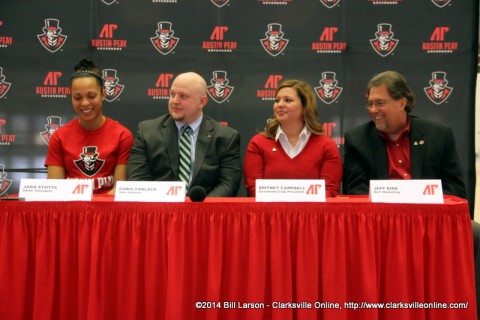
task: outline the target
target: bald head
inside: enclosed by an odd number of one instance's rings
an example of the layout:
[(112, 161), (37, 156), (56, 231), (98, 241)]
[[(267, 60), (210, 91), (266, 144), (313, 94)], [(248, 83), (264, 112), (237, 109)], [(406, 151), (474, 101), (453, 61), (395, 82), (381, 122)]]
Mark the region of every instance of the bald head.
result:
[(207, 88), (206, 81), (198, 74), (194, 72), (187, 72), (178, 75), (173, 82), (170, 90), (169, 107), (169, 111), (173, 119), (184, 123), (185, 124), (189, 124), (197, 119), (201, 115), (203, 108), (208, 101), (206, 93)]
[(174, 80), (173, 84), (172, 85), (176, 83), (181, 83), (189, 87), (194, 91), (198, 92), (198, 94), (202, 95), (206, 95), (207, 86), (206, 82), (202, 76), (194, 72), (185, 72), (187, 73), (182, 73), (177, 76)]

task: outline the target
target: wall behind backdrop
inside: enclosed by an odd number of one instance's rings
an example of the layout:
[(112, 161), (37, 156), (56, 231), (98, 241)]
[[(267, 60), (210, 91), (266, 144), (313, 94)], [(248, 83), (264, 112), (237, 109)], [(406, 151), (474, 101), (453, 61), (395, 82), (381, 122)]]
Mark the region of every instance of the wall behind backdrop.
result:
[(320, 118), (326, 131), (337, 143), (342, 153), (344, 132), (370, 119), (364, 107), (366, 82), (375, 74), (391, 68), (405, 74), (418, 99), (414, 114), (445, 123), (454, 129), (467, 183), (469, 201), (473, 203), (475, 183), (474, 112), (478, 40), (478, 1), (448, 0), (146, 0), (139, 1), (123, 0), (62, 1), (61, 6), (57, 0), (2, 0), (0, 4), (0, 195), (17, 193), (21, 178), (45, 178), (47, 174), (43, 165), (50, 135), (54, 130), (76, 117), (70, 103), (70, 79), (75, 63), (83, 57), (90, 57), (102, 70), (108, 92), (103, 108), (106, 115), (119, 121), (135, 133), (138, 122), (167, 113), (168, 89), (175, 75), (187, 71), (196, 71), (206, 79), (209, 87), (209, 102), (204, 110), (207, 115), (239, 131), (242, 138), (242, 158), (251, 137), (263, 128), (272, 111), (275, 88), (282, 79), (295, 78), (306, 80), (317, 92)]

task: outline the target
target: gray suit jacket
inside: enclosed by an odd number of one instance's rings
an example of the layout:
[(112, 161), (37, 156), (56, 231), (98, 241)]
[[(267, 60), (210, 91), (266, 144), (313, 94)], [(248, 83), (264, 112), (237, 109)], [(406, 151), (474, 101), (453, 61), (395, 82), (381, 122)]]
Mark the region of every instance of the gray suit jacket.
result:
[[(466, 189), (462, 177), (463, 175), (456, 150), (454, 136), (451, 128), (445, 125), (421, 119), (414, 116), (410, 116), (411, 125), (410, 130), (410, 155), (412, 179), (442, 179), (443, 193), (466, 198)], [(388, 159), (385, 142), (379, 136), (375, 124), (371, 121), (345, 133), (344, 155), (343, 194), (369, 194), (369, 181), (376, 179), (388, 179)]]
[[(222, 125), (208, 117), (204, 116), (200, 127), (195, 150), (195, 160), (190, 187), (201, 186), (206, 190), (207, 196), (227, 197), (236, 195), (239, 188), (242, 174), (242, 167), (240, 151), (240, 136), (236, 130)], [(140, 181), (179, 181), (178, 172), (179, 163), (178, 140), (178, 131), (174, 121), (169, 114), (154, 119), (143, 121), (139, 124), (127, 167), (127, 180)]]

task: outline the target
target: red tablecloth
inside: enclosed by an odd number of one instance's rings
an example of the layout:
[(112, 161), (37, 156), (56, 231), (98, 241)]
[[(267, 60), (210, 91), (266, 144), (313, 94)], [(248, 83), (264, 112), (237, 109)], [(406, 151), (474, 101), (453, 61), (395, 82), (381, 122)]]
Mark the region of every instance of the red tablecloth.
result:
[(92, 202), (22, 202), (0, 201), (0, 319), (156, 319), (180, 320), (331, 319), (359, 320), (392, 319), (476, 319), (472, 232), (467, 203), (459, 199), (448, 199), (444, 205), (386, 204), (373, 204), (362, 198), (331, 199), (326, 203), (256, 203), (249, 199), (212, 199), (203, 203), (116, 203), (105, 197)]

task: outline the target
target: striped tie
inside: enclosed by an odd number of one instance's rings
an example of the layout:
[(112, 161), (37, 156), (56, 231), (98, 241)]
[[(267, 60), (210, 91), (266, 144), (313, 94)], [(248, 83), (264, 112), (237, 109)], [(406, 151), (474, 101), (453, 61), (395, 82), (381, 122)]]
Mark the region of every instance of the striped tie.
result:
[(181, 180), (185, 182), (188, 191), (189, 182), (191, 170), (191, 142), (189, 133), (191, 129), (188, 125), (183, 127), (183, 132), (181, 135), (179, 145), (180, 162), (179, 165), (179, 176)]

